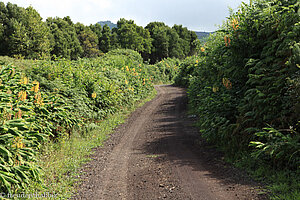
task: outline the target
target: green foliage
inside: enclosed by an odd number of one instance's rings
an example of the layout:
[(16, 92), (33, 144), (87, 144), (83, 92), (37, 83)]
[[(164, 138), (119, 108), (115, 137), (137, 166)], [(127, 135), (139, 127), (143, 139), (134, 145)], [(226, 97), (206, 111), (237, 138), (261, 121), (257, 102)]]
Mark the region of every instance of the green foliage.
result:
[[(206, 44), (199, 48), (198, 57), (186, 59), (180, 66), (181, 70), (175, 79), (175, 83), (188, 87), (188, 92), (191, 108), (199, 117), (199, 124), (202, 136), (211, 142), (216, 143), (223, 147), (228, 154), (235, 155), (237, 151), (245, 151), (249, 152), (253, 150), (264, 160), (277, 167), (298, 167), (299, 163), (299, 122), (299, 84), (300, 72), (299, 65), (300, 53), (299, 49), (300, 29), (299, 1), (294, 0), (290, 1), (278, 0), (269, 0), (267, 1), (254, 1), (252, 6), (243, 3), (240, 7), (238, 12), (231, 14), (221, 29), (207, 39)], [(249, 147), (250, 141), (257, 148)], [(269, 125), (274, 129), (263, 129)], [(198, 63), (194, 63), (197, 58)], [(280, 131), (293, 129), (290, 131)]]
[[(145, 27), (150, 33), (152, 40), (152, 48), (151, 53), (152, 54), (148, 55), (152, 63), (154, 63), (168, 57), (177, 58), (184, 58), (188, 56), (196, 54), (196, 49), (198, 45), (198, 41), (197, 36), (194, 32), (190, 31), (186, 28), (181, 25), (175, 25), (171, 28), (162, 22), (151, 22)], [(145, 58), (149, 58), (146, 55)]]
[(255, 133), (259, 141), (254, 142), (254, 141), (250, 142), (250, 146), (256, 147), (256, 151), (253, 152), (253, 157), (265, 160), (270, 161), (275, 164), (272, 165), (283, 166), (296, 169), (300, 167), (300, 134), (292, 130), (288, 130), (289, 134), (284, 134), (273, 128), (264, 128), (263, 131)]
[(0, 55), (4, 55), (34, 59), (51, 59), (55, 60), (56, 57), (74, 60), (85, 57), (86, 58), (97, 57), (100, 52), (105, 53), (111, 50), (120, 48), (136, 50), (140, 53), (145, 61), (150, 61), (154, 63), (168, 57), (177, 58), (182, 58), (196, 54), (196, 50), (198, 46), (199, 42), (195, 33), (179, 25), (175, 25), (171, 28), (160, 22), (153, 22), (148, 24), (146, 28), (136, 25), (133, 20), (128, 20), (121, 18), (118, 22), (117, 28), (110, 29), (106, 23), (103, 27), (98, 23), (94, 25), (86, 26), (80, 23), (74, 24), (69, 16), (62, 18), (56, 17), (54, 18), (50, 17), (44, 22), (37, 11), (30, 7), (25, 9), (14, 4), (0, 2)]
[[(153, 83), (171, 81), (176, 74), (178, 61), (173, 59), (166, 60), (156, 65), (145, 65), (140, 54), (132, 50), (112, 50), (101, 57), (90, 59), (81, 59), (74, 61), (64, 59), (50, 60), (14, 60), (10, 58), (1, 58), (0, 65), (4, 64), (0, 71), (0, 172), (0, 190), (7, 192), (19, 192), (29, 183), (39, 182), (42, 170), (36, 161), (44, 144), (51, 140), (55, 142), (61, 142), (68, 139), (75, 132), (84, 135), (90, 124), (97, 123), (111, 115), (132, 105), (136, 102), (145, 98), (153, 91)], [(15, 63), (23, 74), (17, 73), (14, 67), (7, 64), (11, 62)], [(24, 74), (30, 77), (28, 79)]]
[(69, 59), (73, 59), (75, 60), (79, 58), (82, 54), (83, 53), (83, 49), (78, 38), (75, 28), (73, 24), (70, 20), (65, 20), (61, 18), (55, 17), (57, 18), (47, 18), (46, 22), (51, 31), (52, 35), (52, 42), (53, 50), (51, 51), (51, 55), (58, 57)]
[(0, 93), (0, 108), (1, 112), (0, 117), (0, 152), (1, 156), (0, 163), (0, 187), (1, 191), (9, 192), (16, 191), (24, 186), (31, 180), (40, 181), (40, 169), (36, 163), (36, 156), (41, 145), (45, 141), (50, 137), (58, 136), (57, 130), (60, 129), (60, 134), (70, 131), (76, 125), (80, 122), (76, 117), (69, 114), (69, 109), (58, 95), (46, 95), (39, 90), (39, 83), (35, 81), (30, 83), (27, 77), (21, 78), (20, 74), (15, 72), (14, 68), (10, 66), (2, 66), (0, 73), (1, 80)]
[(12, 56), (16, 55), (31, 58), (46, 58), (50, 56), (51, 47), (49, 37), (50, 39), (50, 33), (48, 27), (42, 19), (37, 11), (31, 7), (25, 9), (21, 8), (16, 5), (9, 3), (6, 6), (1, 2), (0, 10), (1, 20), (0, 19), (1, 26), (0, 30), (1, 34), (1, 40), (0, 55), (8, 55)]
[(150, 34), (148, 30), (136, 25), (133, 20), (126, 20), (123, 18), (119, 20), (117, 24), (118, 26), (117, 32), (119, 41), (121, 48), (130, 49), (135, 50), (141, 53), (150, 53), (151, 51), (151, 41)]
[(91, 57), (97, 57), (99, 53), (98, 44), (98, 36), (90, 29), (91, 28), (83, 25), (84, 24), (76, 23), (75, 26), (76, 32), (82, 48), (83, 48), (83, 53), (82, 57), (90, 58)]
[(101, 51), (105, 53), (111, 50), (111, 31), (109, 27), (110, 26), (104, 25), (102, 30), (102, 34), (99, 41), (99, 48)]

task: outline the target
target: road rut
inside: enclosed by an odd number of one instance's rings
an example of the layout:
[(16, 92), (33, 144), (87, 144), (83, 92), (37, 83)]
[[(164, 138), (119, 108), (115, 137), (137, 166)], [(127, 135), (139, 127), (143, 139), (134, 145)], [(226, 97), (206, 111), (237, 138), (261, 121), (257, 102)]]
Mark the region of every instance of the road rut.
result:
[(78, 188), (78, 192), (72, 199), (101, 199), (106, 200), (127, 199), (134, 200), (139, 199), (143, 200), (152, 199), (193, 199), (197, 200), (266, 199), (265, 195), (259, 195), (260, 186), (249, 178), (246, 174), (225, 163), (222, 159), (222, 154), (207, 144), (199, 138), (199, 131), (192, 125), (196, 119), (192, 116), (188, 116), (186, 112), (187, 99), (185, 90), (171, 85), (154, 86), (158, 93), (155, 99), (147, 103), (130, 115), (126, 122), (118, 127), (102, 147), (95, 149), (91, 161), (82, 169), (85, 173), (81, 176), (82, 182)]

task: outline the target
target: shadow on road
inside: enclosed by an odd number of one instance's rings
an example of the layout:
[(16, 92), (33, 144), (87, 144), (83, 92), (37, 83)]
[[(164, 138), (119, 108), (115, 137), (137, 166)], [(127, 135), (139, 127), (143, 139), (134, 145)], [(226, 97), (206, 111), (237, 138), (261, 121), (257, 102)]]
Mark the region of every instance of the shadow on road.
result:
[[(192, 167), (192, 170), (200, 172), (211, 179), (213, 179), (220, 183), (233, 189), (235, 185), (244, 185), (257, 188), (259, 185), (250, 179), (246, 174), (240, 170), (236, 169), (223, 161), (223, 154), (212, 147), (199, 137), (199, 130), (193, 125), (196, 121), (195, 117), (190, 119), (187, 115), (187, 99), (186, 94), (177, 92), (169, 95), (174, 96), (174, 97), (165, 102), (156, 113), (154, 113), (156, 121), (154, 122), (155, 126), (150, 129), (148, 134), (155, 132), (155, 136), (142, 147), (141, 151), (149, 155), (159, 155), (156, 159), (157, 162), (170, 162), (175, 166), (179, 167), (187, 166)], [(264, 199), (263, 197), (259, 199)]]

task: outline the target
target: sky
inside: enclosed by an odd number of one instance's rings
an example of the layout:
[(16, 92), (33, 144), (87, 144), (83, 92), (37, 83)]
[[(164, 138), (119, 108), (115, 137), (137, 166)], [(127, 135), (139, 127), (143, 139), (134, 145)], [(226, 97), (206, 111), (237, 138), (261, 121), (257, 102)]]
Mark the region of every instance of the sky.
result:
[(236, 10), (242, 2), (249, 3), (249, 0), (165, 0), (12, 0), (6, 1), (0, 0), (5, 3), (10, 2), (26, 8), (30, 5), (38, 11), (45, 20), (48, 17), (61, 17), (70, 16), (73, 22), (80, 22), (86, 25), (97, 23), (99, 21), (104, 21), (109, 20), (115, 23), (121, 18), (130, 19), (134, 20), (137, 25), (145, 27), (150, 22), (159, 21), (171, 26), (175, 24), (181, 24), (191, 30), (196, 31), (202, 31), (211, 32), (217, 30), (219, 25), (229, 16), (229, 7)]

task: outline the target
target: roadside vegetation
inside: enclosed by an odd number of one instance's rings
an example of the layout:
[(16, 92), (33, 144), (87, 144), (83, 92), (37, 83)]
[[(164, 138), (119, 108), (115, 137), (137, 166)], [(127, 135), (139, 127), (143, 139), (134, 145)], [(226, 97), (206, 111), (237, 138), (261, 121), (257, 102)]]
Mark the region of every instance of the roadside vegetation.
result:
[(248, 171), (252, 176), (266, 184), (271, 199), (300, 199), (300, 40), (300, 3), (296, 0), (255, 0), (247, 4), (243, 3), (237, 12), (232, 12), (220, 29), (200, 43), (195, 33), (179, 25), (175, 25), (171, 28), (161, 22), (151, 22), (145, 28), (137, 26), (132, 20), (119, 19), (117, 28), (112, 30), (107, 26), (74, 24), (70, 18), (49, 18), (43, 21), (38, 12), (31, 7), (25, 9), (13, 4), (0, 2), (0, 123), (0, 192), (13, 194), (51, 191), (61, 198), (71, 197), (82, 164), (87, 161), (92, 148), (101, 145), (117, 125), (123, 122), (127, 114), (139, 105), (154, 96), (153, 84), (166, 83), (174, 83), (187, 88), (190, 111), (199, 118), (197, 123), (201, 136), (224, 152), (226, 160)]
[[(71, 196), (68, 190), (72, 190), (72, 183), (77, 179), (69, 175), (77, 170), (91, 152), (92, 148), (101, 145), (104, 140), (119, 123), (123, 121), (126, 113), (139, 102), (145, 99), (154, 92), (153, 83), (171, 82), (176, 73), (177, 59), (166, 59), (155, 65), (144, 64), (140, 54), (132, 50), (113, 50), (100, 57), (92, 59), (81, 59), (74, 61), (64, 59), (50, 60), (23, 60), (6, 57), (0, 57), (1, 69), (0, 73), (1, 79), (1, 102), (0, 151), (1, 155), (0, 168), (1, 191), (7, 194), (20, 194), (25, 188), (35, 191), (52, 191), (63, 197)], [(13, 62), (16, 66), (11, 65)]]
[(175, 80), (176, 85), (187, 86), (190, 110), (199, 117), (198, 125), (200, 129), (201, 136), (210, 142), (217, 145), (225, 152), (228, 161), (232, 162), (241, 167), (248, 169), (250, 173), (269, 184), (272, 192), (271, 199), (300, 199), (300, 178), (299, 174), (300, 166), (300, 89), (299, 85), (300, 75), (300, 3), (296, 0), (268, 0), (266, 1), (254, 1), (249, 5), (243, 3), (237, 12), (232, 12), (227, 20), (219, 30), (208, 38), (207, 42), (200, 47), (199, 55), (185, 59), (180, 66), (180, 71)]

